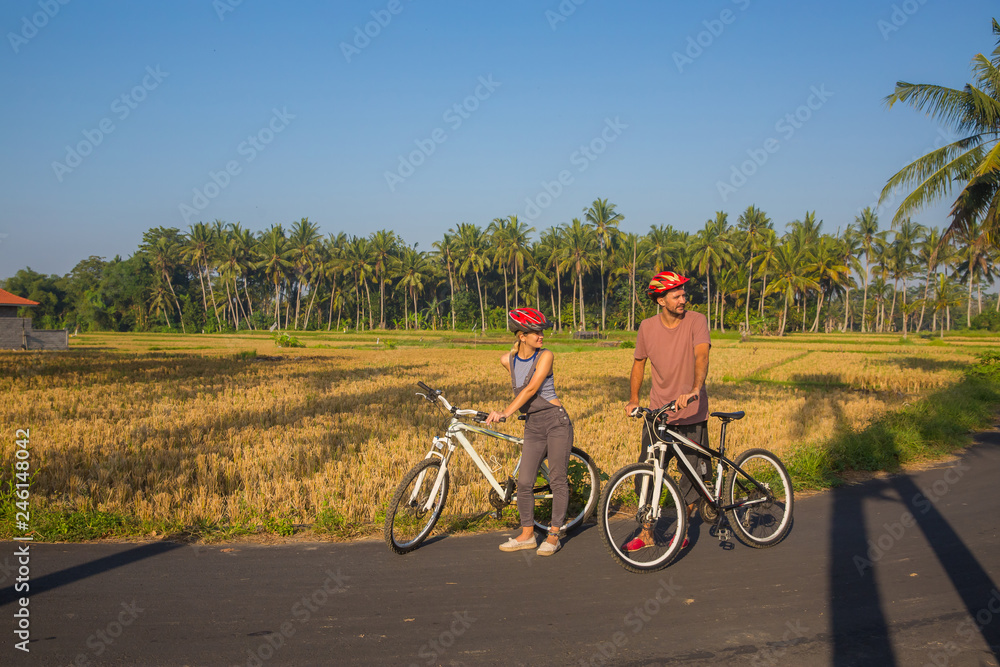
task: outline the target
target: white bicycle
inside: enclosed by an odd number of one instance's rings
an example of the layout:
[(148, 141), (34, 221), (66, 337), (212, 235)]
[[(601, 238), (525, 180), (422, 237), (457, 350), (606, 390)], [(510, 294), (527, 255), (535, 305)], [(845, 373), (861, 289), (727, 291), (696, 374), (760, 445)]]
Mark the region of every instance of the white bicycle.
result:
[[(449, 466), (453, 454), (460, 444), (491, 486), (490, 503), (499, 519), (505, 506), (516, 502), (516, 479), (520, 462), (520, 456), (513, 471), (500, 481), (493, 475), (494, 470), (502, 471), (502, 465), (491, 468), (476, 451), (466, 434), (477, 434), (499, 439), (520, 446), (524, 439), (488, 429), (463, 420), (482, 422), (488, 415), (482, 411), (458, 408), (447, 401), (440, 390), (433, 389), (421, 381), (418, 386), (426, 392), (417, 394), (447, 411), (449, 418), (444, 435), (435, 437), (426, 457), (405, 474), (389, 504), (384, 529), (385, 542), (394, 553), (404, 554), (416, 549), (431, 533), (441, 515), (447, 500), (449, 485)], [(587, 453), (574, 446), (571, 451), (568, 469), (570, 496), (566, 520), (559, 532), (564, 533), (580, 525), (592, 515), (598, 502), (600, 481), (598, 470)], [(552, 493), (549, 486), (547, 458), (541, 464), (533, 491), (535, 506), (534, 513), (535, 525), (544, 530), (548, 529), (547, 520), (551, 518)]]

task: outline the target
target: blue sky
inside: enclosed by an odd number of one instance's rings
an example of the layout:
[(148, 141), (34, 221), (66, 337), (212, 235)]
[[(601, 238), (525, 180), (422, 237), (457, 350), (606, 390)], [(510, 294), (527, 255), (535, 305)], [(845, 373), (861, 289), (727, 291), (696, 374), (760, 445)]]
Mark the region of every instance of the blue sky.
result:
[[(950, 137), (944, 128), (905, 106), (886, 110), (882, 102), (898, 79), (960, 87), (969, 81), (971, 56), (993, 50), (990, 22), (996, 5), (983, 0), (846, 1), (838, 3), (766, 3), (759, 0), (715, 0), (693, 3), (586, 0), (494, 3), (417, 0), (276, 3), (262, 0), (179, 0), (157, 4), (74, 0), (9, 0), (2, 5), (0, 168), (4, 205), (0, 210), (0, 278), (27, 266), (44, 273), (66, 274), (81, 258), (133, 254), (145, 229), (221, 219), (258, 230), (308, 217), (324, 231), (364, 235), (386, 227), (425, 251), (451, 227), (515, 214), (539, 230), (577, 218), (594, 198), (608, 198), (626, 217), (621, 229), (644, 233), (655, 223), (693, 232), (722, 209), (734, 220), (750, 203), (764, 209), (778, 228), (814, 209), (828, 232), (846, 226), (901, 166)], [(914, 217), (921, 223), (942, 226), (948, 210), (944, 203)], [(885, 227), (894, 209), (881, 211)]]

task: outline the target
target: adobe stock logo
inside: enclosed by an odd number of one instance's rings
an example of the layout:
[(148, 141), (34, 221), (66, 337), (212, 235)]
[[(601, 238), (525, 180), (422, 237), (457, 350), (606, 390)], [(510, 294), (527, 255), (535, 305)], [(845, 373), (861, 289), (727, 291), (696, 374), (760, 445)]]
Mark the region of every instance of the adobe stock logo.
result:
[(60, 11), (62, 6), (68, 4), (71, 0), (39, 0), (38, 5), (41, 11), (35, 12), (30, 18), (26, 16), (22, 17), (21, 29), (18, 33), (8, 32), (7, 38), (15, 54), (19, 53), (20, 49), (38, 34), (39, 30), (43, 29)]
[[(63, 162), (53, 161), (51, 166), (57, 179), (61, 184), (65, 177), (82, 164), (83, 160), (93, 152), (97, 146), (101, 145), (106, 137), (116, 130), (116, 126), (111, 117), (104, 117), (91, 129), (82, 130), (83, 139), (72, 145), (65, 145), (66, 152)], [(138, 85), (113, 100), (110, 105), (110, 110), (120, 122), (125, 120), (170, 74), (161, 70), (158, 64), (154, 69), (151, 65), (146, 67), (146, 74)]]

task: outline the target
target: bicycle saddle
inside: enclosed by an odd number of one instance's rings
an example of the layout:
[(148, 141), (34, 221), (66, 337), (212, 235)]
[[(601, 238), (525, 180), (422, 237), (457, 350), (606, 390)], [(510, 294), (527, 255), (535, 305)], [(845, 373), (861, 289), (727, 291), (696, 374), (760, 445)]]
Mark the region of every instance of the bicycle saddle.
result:
[(742, 419), (745, 415), (745, 411), (739, 411), (735, 412), (713, 412), (709, 415), (713, 417), (718, 417), (725, 422)]

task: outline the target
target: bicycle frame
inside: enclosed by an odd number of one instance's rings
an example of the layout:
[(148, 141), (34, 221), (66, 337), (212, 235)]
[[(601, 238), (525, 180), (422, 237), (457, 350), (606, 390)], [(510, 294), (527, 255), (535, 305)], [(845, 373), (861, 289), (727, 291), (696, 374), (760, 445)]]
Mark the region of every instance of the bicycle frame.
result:
[[(523, 439), (460, 421), (457, 417), (452, 417), (444, 436), (436, 436), (433, 440), (433, 446), (425, 458), (436, 456), (442, 459), (440, 470), (423, 509), (429, 510), (439, 490), (440, 485), (448, 468), (451, 457), (457, 448), (456, 439), (479, 470), (484, 476), (490, 485), (501, 497), (505, 497), (506, 491), (492, 474), (492, 470), (479, 454), (463, 432), (472, 432), (504, 440), (517, 445), (523, 444)], [(416, 492), (419, 487), (419, 482), (415, 487), (411, 501), (415, 499)], [(513, 474), (518, 472), (520, 462), (519, 460)], [(447, 446), (447, 453), (441, 452)]]
[[(721, 429), (720, 450), (702, 446), (668, 427), (662, 430), (673, 439), (667, 441), (663, 435), (657, 436), (657, 441), (650, 445), (650, 455), (646, 460), (654, 466), (653, 492), (650, 498), (659, 498), (662, 492), (662, 481), (666, 465), (665, 456), (668, 450), (673, 452), (678, 463), (678, 468), (706, 500), (721, 513), (739, 507), (767, 502), (767, 498), (752, 500), (726, 505), (721, 505), (721, 496), (724, 483), (724, 475), (727, 466), (757, 487), (766, 490), (750, 475), (724, 455), (726, 426), (724, 421)], [(714, 494), (707, 486), (684, 454), (683, 449), (688, 449), (701, 453), (717, 460)], [(658, 519), (660, 515), (660, 502), (655, 502), (652, 506), (652, 519)], [(639, 500), (640, 506), (644, 506), (646, 499), (646, 489), (642, 489)]]

